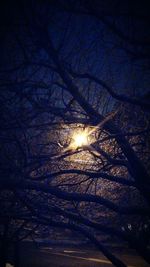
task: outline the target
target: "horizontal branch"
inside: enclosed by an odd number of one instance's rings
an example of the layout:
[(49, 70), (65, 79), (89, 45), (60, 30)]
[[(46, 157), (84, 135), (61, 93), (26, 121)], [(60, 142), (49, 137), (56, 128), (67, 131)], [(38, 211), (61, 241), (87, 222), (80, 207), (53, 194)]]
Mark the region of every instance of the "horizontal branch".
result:
[(135, 105), (140, 106), (140, 107), (149, 111), (150, 111), (150, 103), (146, 102), (147, 101), (142, 101), (138, 99), (132, 98), (128, 96), (121, 94), (116, 93), (107, 83), (93, 75), (92, 75), (89, 73), (77, 73), (69, 69), (69, 71), (72, 75), (73, 76), (77, 78), (89, 79), (89, 80), (94, 82), (98, 84), (104, 88), (105, 89), (106, 89), (109, 94), (114, 98), (122, 102), (126, 102)]
[(4, 180), (1, 180), (0, 189), (3, 190), (10, 190), (19, 189), (34, 190), (36, 191), (48, 193), (58, 198), (58, 199), (62, 199), (68, 201), (87, 202), (91, 202), (99, 204), (111, 210), (120, 214), (135, 214), (148, 215), (150, 212), (150, 210), (146, 208), (132, 207), (127, 207), (116, 204), (109, 200), (97, 195), (87, 194), (82, 193), (70, 192), (63, 191), (55, 186), (51, 186), (43, 183), (23, 180), (17, 181), (12, 180), (10, 181), (6, 181), (6, 179), (2, 179)]
[(66, 170), (62, 170), (57, 172), (54, 172), (48, 175), (36, 177), (36, 179), (41, 179), (39, 180), (56, 177), (61, 175), (70, 174), (75, 174), (88, 176), (90, 178), (100, 178), (115, 182), (121, 184), (129, 186), (136, 186), (135, 182), (131, 180), (128, 180), (121, 176), (114, 175), (108, 174), (104, 172), (93, 172), (84, 170), (76, 169), (70, 169)]

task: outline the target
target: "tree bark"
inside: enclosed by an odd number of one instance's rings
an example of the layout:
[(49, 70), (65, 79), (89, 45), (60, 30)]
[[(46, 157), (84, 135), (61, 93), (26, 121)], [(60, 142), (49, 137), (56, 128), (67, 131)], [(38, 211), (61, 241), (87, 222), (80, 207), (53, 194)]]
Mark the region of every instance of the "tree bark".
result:
[(17, 240), (14, 245), (14, 267), (19, 267), (20, 265), (20, 245), (18, 240)]
[(7, 259), (7, 243), (5, 239), (3, 238), (1, 245), (0, 261), (0, 266), (2, 267), (6, 267)]

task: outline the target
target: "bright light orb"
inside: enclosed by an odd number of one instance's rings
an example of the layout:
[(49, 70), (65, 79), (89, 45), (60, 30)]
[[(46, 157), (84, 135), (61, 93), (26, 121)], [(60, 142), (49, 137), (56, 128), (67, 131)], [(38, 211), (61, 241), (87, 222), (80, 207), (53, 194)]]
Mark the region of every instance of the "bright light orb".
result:
[(81, 131), (79, 132), (74, 134), (73, 137), (73, 146), (74, 148), (78, 148), (84, 146), (84, 145), (88, 145), (88, 135), (86, 131)]

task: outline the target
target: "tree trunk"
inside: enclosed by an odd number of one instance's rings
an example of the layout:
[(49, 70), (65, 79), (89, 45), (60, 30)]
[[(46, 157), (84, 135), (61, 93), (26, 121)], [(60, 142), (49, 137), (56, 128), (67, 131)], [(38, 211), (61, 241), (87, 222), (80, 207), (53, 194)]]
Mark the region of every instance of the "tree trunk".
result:
[(7, 243), (5, 239), (3, 239), (1, 245), (0, 260), (0, 267), (6, 267), (7, 259)]
[(20, 265), (20, 246), (19, 241), (16, 241), (14, 245), (14, 267), (19, 267)]

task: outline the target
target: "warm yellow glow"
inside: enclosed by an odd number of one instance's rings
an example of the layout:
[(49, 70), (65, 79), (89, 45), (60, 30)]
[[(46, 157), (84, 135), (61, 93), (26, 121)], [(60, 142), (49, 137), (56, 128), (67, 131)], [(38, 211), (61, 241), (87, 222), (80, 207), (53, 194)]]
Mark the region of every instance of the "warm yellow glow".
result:
[(81, 133), (77, 134), (74, 138), (74, 140), (77, 146), (80, 146), (88, 144), (87, 143), (87, 137), (85, 133)]
[(81, 147), (85, 145), (88, 145), (88, 134), (86, 130), (84, 130), (80, 131), (82, 130), (78, 131), (77, 133), (74, 133), (72, 138), (73, 140), (71, 143), (71, 147), (75, 149)]

